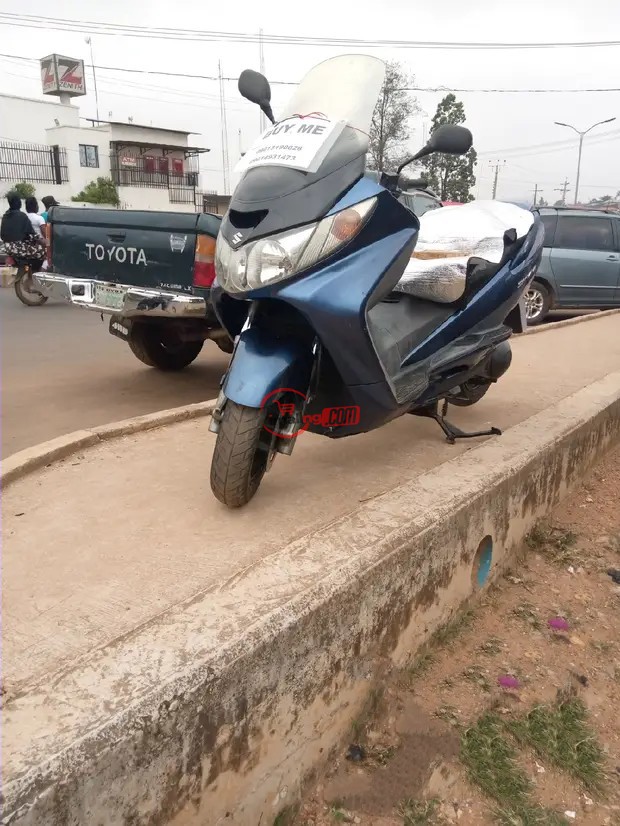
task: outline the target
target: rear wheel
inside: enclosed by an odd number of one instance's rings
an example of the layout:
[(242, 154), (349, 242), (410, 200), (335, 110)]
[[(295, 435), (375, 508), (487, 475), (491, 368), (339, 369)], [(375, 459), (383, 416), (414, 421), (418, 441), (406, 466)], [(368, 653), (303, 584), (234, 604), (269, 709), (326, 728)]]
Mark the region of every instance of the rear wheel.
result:
[(204, 341), (183, 341), (180, 337), (178, 331), (170, 325), (146, 324), (136, 324), (132, 327), (128, 342), (129, 346), (134, 355), (145, 364), (163, 371), (178, 371), (183, 369), (195, 360), (203, 348)]
[(528, 326), (534, 326), (540, 324), (546, 317), (551, 307), (551, 294), (546, 285), (539, 281), (534, 280), (524, 295), (526, 317)]
[(48, 301), (48, 297), (43, 294), (35, 286), (32, 274), (29, 270), (20, 270), (17, 275), (14, 284), (14, 289), (17, 297), (25, 306), (40, 306), (44, 304)]
[(231, 508), (238, 508), (248, 503), (256, 493), (264, 475), (275, 457), (274, 436), (265, 429), (266, 410), (247, 407), (228, 400), (223, 411), (212, 460), (210, 479), (212, 492), (219, 501)]
[(448, 402), (453, 405), (458, 406), (470, 406), (477, 403), (484, 397), (492, 383), (485, 379), (479, 379), (474, 378), (462, 383), (457, 394), (448, 397)]

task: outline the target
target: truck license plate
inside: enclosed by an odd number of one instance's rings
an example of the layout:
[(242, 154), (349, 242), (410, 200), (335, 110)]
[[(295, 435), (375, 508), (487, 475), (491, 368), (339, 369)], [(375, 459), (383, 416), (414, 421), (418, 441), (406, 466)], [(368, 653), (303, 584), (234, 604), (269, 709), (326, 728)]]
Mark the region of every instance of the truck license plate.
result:
[(97, 284), (95, 287), (95, 304), (99, 306), (108, 308), (112, 310), (121, 310), (123, 306), (125, 291), (121, 288), (110, 286)]

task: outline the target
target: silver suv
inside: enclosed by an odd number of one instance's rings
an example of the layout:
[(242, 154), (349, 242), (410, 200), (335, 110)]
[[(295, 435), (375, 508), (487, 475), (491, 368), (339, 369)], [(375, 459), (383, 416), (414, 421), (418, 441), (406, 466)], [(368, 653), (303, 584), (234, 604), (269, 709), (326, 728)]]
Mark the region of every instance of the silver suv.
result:
[(525, 296), (528, 324), (533, 325), (541, 323), (551, 309), (602, 309), (620, 307), (620, 213), (614, 210), (556, 207), (537, 209), (545, 227), (545, 241), (542, 259), (534, 281)]

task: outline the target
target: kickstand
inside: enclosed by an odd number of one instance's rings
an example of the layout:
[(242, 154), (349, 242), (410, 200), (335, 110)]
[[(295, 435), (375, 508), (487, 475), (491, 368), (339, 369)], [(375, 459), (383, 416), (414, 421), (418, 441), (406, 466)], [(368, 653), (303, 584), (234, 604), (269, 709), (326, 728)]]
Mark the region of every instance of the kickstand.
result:
[(493, 427), (487, 430), (472, 432), (464, 432), (445, 419), (448, 407), (448, 402), (444, 400), (440, 411), (438, 402), (433, 403), (423, 408), (413, 411), (414, 415), (433, 419), (440, 426), (446, 437), (447, 442), (451, 444), (455, 443), (457, 439), (465, 439), (496, 435), (502, 435), (502, 431), (497, 428)]

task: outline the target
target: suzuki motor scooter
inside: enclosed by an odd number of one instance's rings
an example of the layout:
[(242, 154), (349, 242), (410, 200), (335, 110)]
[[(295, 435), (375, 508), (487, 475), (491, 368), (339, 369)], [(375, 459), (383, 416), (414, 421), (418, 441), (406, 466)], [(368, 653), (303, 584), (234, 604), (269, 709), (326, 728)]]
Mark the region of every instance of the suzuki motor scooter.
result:
[[(497, 429), (466, 434), (444, 419), (448, 405), (475, 404), (511, 365), (510, 335), (525, 328), (521, 297), (532, 280), (542, 252), (543, 228), (538, 217), (524, 238), (509, 230), (504, 236), (504, 254), (499, 264), (473, 258), (469, 262), (462, 296), (448, 304), (393, 291), (411, 258), (419, 228), (418, 218), (397, 200), (404, 163), (396, 173), (367, 173), (364, 168), (372, 116), (386, 71), (381, 59), (348, 54), (321, 62), (306, 75), (279, 121), (242, 160), (245, 166), (218, 235), (215, 260), (216, 283), (212, 294), (219, 319), (236, 343), (209, 428), (217, 434), (211, 469), (212, 493), (228, 507), (241, 507), (253, 497), (277, 453), (290, 454), (302, 430), (338, 438), (373, 430), (406, 413), (434, 418), (449, 440), (500, 433)], [(473, 143), (469, 130), (448, 124), (434, 130), (427, 145), (406, 163), (435, 153), (465, 154)], [(241, 95), (259, 105), (273, 124), (269, 83), (262, 75), (246, 69), (238, 80)]]

